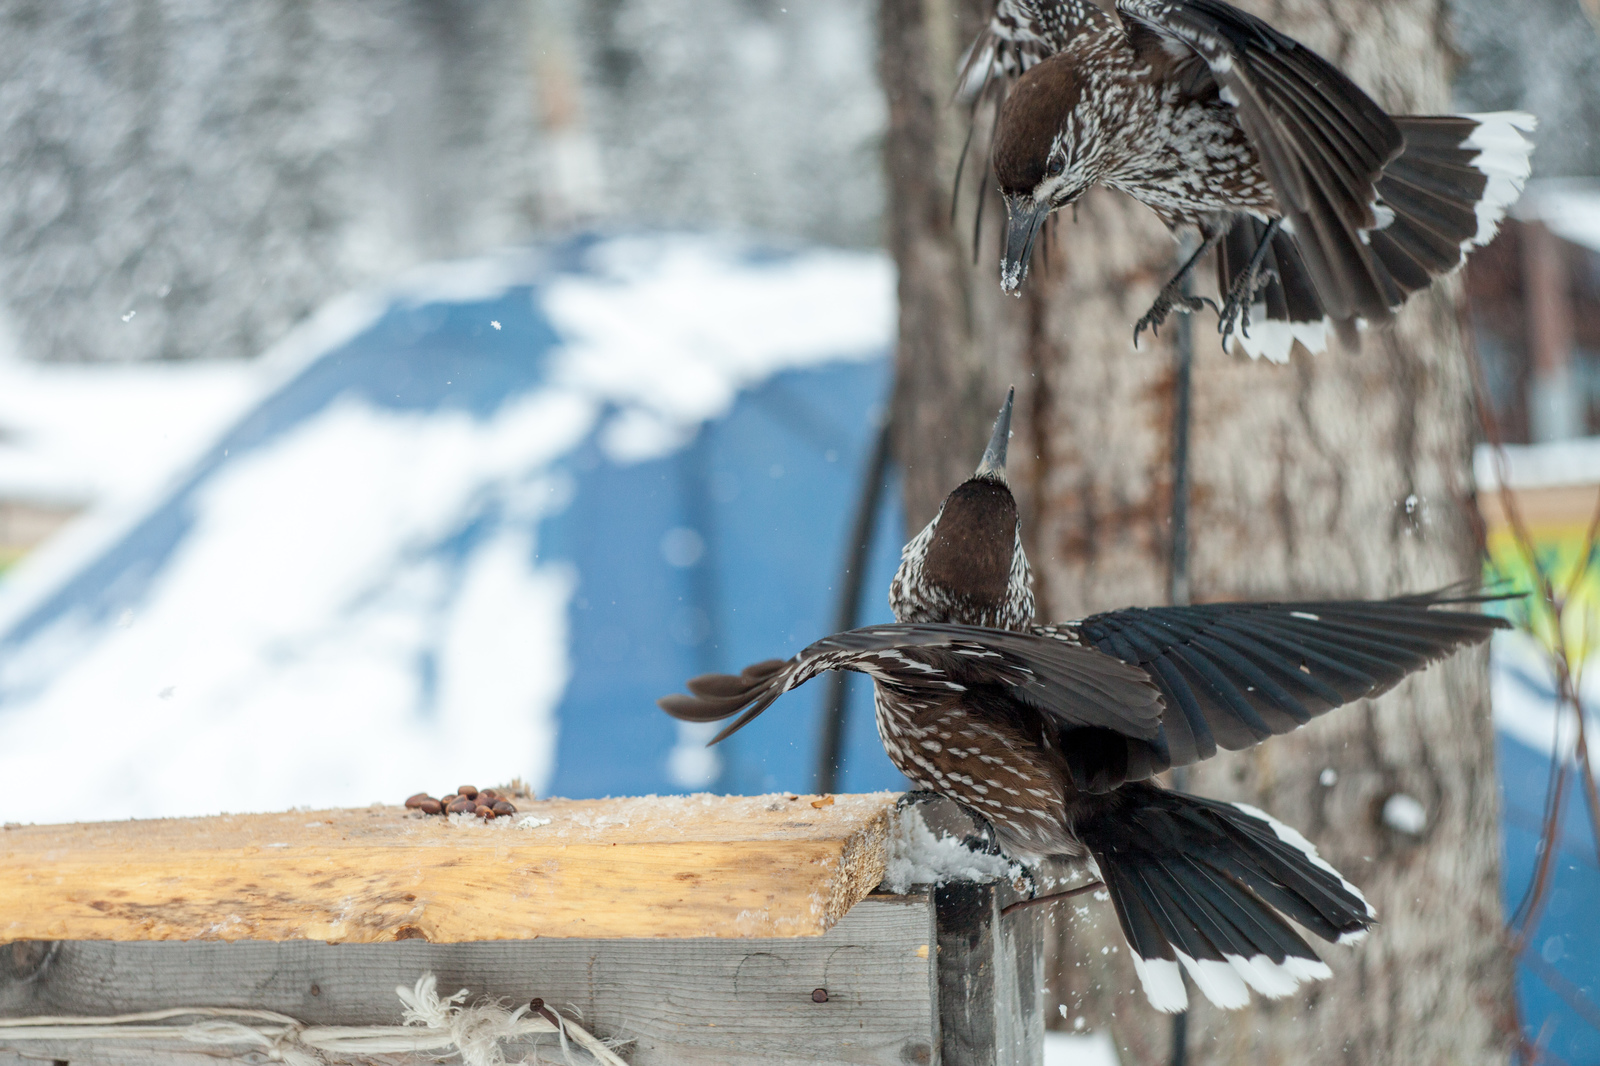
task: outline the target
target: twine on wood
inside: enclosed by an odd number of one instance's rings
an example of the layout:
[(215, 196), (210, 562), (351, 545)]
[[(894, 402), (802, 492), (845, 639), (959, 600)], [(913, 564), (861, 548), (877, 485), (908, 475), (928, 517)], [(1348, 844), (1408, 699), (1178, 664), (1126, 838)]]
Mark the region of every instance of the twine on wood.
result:
[[(179, 1041), (215, 1047), (246, 1045), (263, 1051), (269, 1059), (293, 1066), (322, 1066), (342, 1056), (455, 1050), (467, 1066), (507, 1066), (502, 1043), (554, 1032), (567, 1063), (579, 1066), (572, 1053), (574, 1044), (589, 1054), (584, 1057), (607, 1066), (627, 1066), (606, 1043), (548, 1008), (536, 1010), (527, 1005), (512, 1010), (493, 1002), (463, 1007), (468, 989), (441, 998), (434, 974), (425, 972), (413, 987), (397, 986), (396, 993), (405, 1006), (402, 1026), (310, 1026), (274, 1011), (240, 1008), (188, 1007), (106, 1017), (58, 1016), (0, 1019), (0, 1044), (24, 1041), (127, 1040)], [(199, 1017), (205, 1020), (170, 1025), (174, 1019)]]

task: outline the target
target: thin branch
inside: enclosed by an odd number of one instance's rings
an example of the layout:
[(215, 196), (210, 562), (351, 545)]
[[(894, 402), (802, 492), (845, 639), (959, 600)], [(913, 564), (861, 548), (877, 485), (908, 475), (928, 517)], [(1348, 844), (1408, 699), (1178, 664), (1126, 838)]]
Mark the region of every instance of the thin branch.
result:
[[(1575, 752), (1600, 855), (1600, 792), (1596, 791), (1592, 766), (1588, 757), (1584, 713), (1574, 680), (1573, 657), (1566, 633), (1565, 611), (1593, 567), (1595, 538), (1600, 534), (1600, 499), (1591, 518), (1584, 543), (1562, 595), (1558, 597), (1549, 574), (1540, 560), (1510, 484), (1510, 466), (1465, 304), (1458, 304), (1460, 333), (1473, 381), (1483, 431), (1493, 450), (1498, 497), (1518, 551), (1523, 558), (1549, 611), (1551, 632), (1546, 652), (1557, 681), (1558, 701), (1571, 707), (1577, 721), (1578, 737)], [(1554, 858), (1561, 844), (1561, 813), (1569, 763), (1560, 756), (1558, 732), (1552, 742), (1550, 779), (1538, 866), (1529, 889), (1511, 922), (1521, 919), (1514, 933), (1509, 923), (1505, 932), (1514, 960), (1532, 961), (1522, 953), (1530, 936), (1536, 930), (1553, 876)], [(1528, 1041), (1519, 1003), (1513, 994), (1511, 1006), (1519, 1059), (1527, 1066), (1551, 1056), (1544, 1046), (1550, 1029), (1547, 1023), (1534, 1044)], [(1537, 630), (1532, 609), (1527, 619), (1530, 632)]]
[(1066, 891), (1014, 902), (1001, 909), (1001, 916), (1004, 917), (1022, 909), (1051, 903), (1067, 899), (1095, 889), (1104, 888), (1103, 882), (1096, 880)]
[(1592, 1027), (1600, 1031), (1600, 1008), (1585, 994), (1581, 988), (1562, 974), (1536, 953), (1523, 953), (1521, 961), (1531, 969), (1549, 989), (1557, 994), (1575, 1013)]

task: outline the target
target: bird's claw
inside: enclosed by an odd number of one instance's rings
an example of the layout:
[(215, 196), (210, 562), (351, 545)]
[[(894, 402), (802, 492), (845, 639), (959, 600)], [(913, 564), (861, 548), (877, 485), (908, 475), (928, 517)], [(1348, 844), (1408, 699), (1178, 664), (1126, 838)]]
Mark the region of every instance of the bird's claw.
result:
[(896, 808), (901, 809), (926, 803), (942, 798), (940, 794), (931, 790), (918, 789), (905, 791), (896, 799)]
[(1159, 336), (1159, 328), (1173, 312), (1187, 314), (1201, 311), (1208, 307), (1217, 310), (1215, 302), (1206, 297), (1186, 295), (1170, 284), (1161, 291), (1148, 311), (1135, 325), (1133, 343), (1137, 349), (1141, 333), (1148, 328), (1154, 336)]
[(996, 840), (993, 824), (973, 813), (974, 832), (962, 838), (963, 846), (976, 853), (1002, 857), (1006, 857)]
[(1225, 346), (1236, 327), (1242, 336), (1249, 337), (1248, 330), (1251, 320), (1251, 309), (1257, 296), (1277, 279), (1277, 272), (1269, 267), (1256, 271), (1253, 277), (1243, 272), (1231, 285), (1225, 301), (1219, 312), (1219, 322), (1218, 329)]
[(993, 838), (992, 833), (973, 833), (962, 838), (961, 844), (973, 853), (1002, 857), (1006, 855)]

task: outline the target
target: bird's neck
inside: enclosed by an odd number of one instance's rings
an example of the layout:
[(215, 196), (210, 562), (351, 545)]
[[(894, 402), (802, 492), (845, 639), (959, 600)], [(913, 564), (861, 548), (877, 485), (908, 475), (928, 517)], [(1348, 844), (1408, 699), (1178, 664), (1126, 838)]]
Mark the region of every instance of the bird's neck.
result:
[(937, 518), (905, 547), (900, 566), (891, 584), (889, 600), (897, 621), (903, 623), (940, 623), (970, 625), (1018, 631), (1027, 631), (1033, 623), (1035, 608), (1031, 569), (1018, 537), (1013, 550), (1003, 594), (979, 596), (929, 579), (923, 567)]

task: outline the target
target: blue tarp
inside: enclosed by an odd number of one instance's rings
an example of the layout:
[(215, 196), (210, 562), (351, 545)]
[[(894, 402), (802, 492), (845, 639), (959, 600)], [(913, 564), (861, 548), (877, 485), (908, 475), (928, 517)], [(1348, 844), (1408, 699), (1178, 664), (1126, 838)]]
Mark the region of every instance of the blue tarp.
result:
[[(741, 390), (727, 412), (701, 424), (684, 445), (662, 457), (630, 462), (610, 458), (600, 439), (616, 412), (603, 411), (583, 440), (537, 473), (571, 482), (571, 500), (537, 520), (535, 565), (565, 564), (577, 578), (568, 617), (570, 678), (554, 715), (558, 745), (549, 793), (577, 798), (687, 790), (669, 766), (679, 727), (653, 704), (693, 675), (793, 653), (830, 630), (853, 510), (889, 383), (884, 337), (875, 352), (811, 353), (802, 368), (781, 369)], [(590, 255), (605, 242), (582, 238), (535, 252), (531, 278), (484, 299), (398, 298), (365, 329), (312, 359), (225, 434), (145, 516), (0, 633), (0, 656), (16, 655), (53, 626), (68, 625), (85, 648), (112, 632), (118, 618), (145, 609), (152, 587), (195, 535), (196, 516), (221, 475), (280, 445), (338, 403), (425, 417), (466, 414), (483, 423), (522, 397), (551, 386), (552, 362), (565, 339), (542, 309), (545, 286), (595, 271)], [(720, 770), (693, 782), (696, 787), (730, 792), (809, 791), (814, 779), (823, 684), (789, 695), (762, 719), (719, 748)], [(443, 536), (416, 551), (457, 576), (480, 546), (521, 516), (507, 493), (496, 491), (470, 502)], [(866, 791), (904, 785), (875, 740), (868, 689), (853, 683), (841, 788)], [(862, 606), (862, 623), (890, 619), (884, 598), (903, 537), (896, 487), (886, 490)], [(419, 714), (435, 704), (442, 640), (421, 646), (410, 675)], [(10, 685), (0, 700), (1, 717), (78, 665), (69, 655), (56, 670)], [(750, 244), (731, 254), (755, 275), (811, 254)], [(699, 558), (669, 561), (662, 548), (670, 536), (691, 539)], [(666, 255), (684, 237), (638, 239)], [(642, 280), (624, 272), (614, 283), (620, 294)]]

